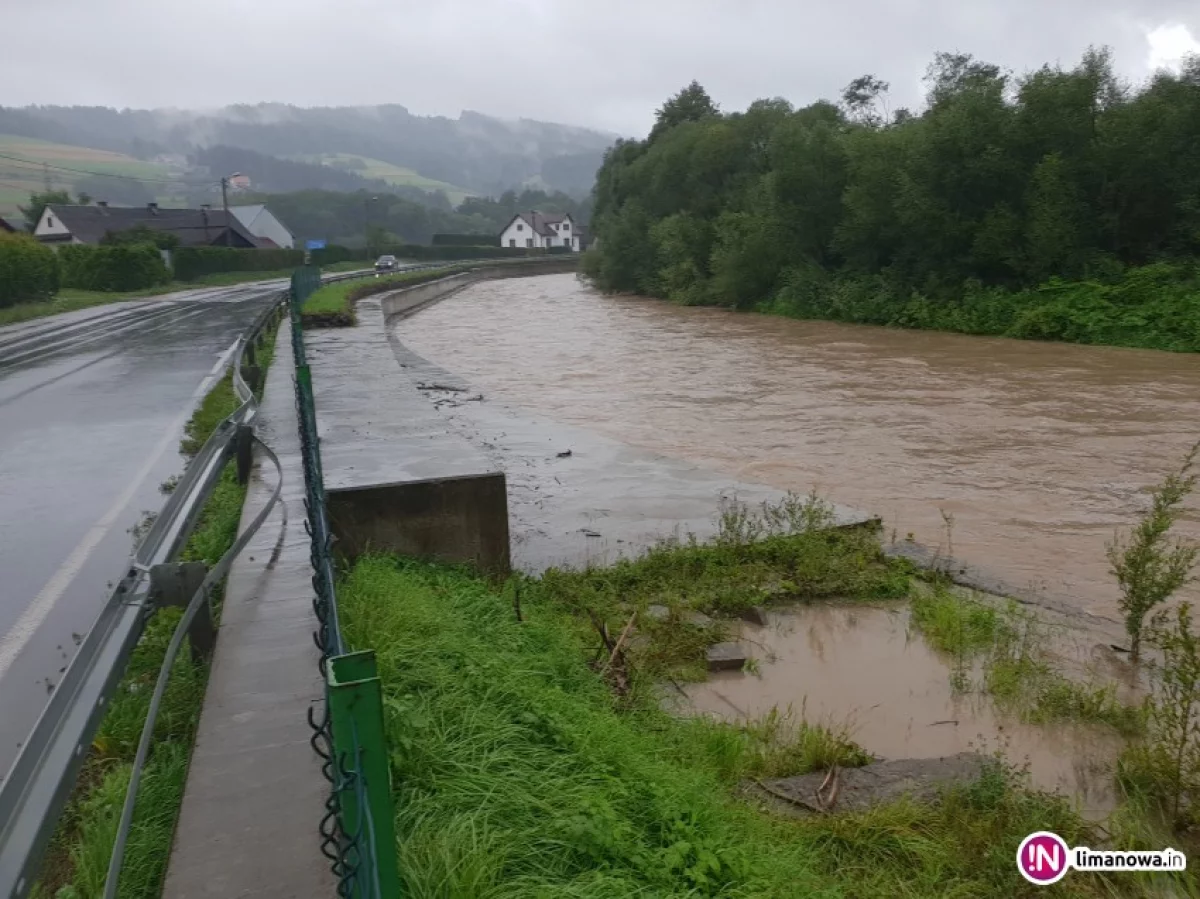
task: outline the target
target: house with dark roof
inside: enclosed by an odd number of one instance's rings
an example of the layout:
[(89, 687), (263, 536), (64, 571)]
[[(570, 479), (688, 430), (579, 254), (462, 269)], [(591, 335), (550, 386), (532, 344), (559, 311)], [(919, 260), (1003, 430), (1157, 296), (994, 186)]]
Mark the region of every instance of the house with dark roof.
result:
[(555, 213), (545, 213), (536, 210), (516, 214), (500, 234), (500, 246), (505, 247), (536, 248), (567, 247), (577, 252), (582, 248), (580, 231), (581, 227), (572, 218), (569, 214)]
[(16, 229), (7, 221), (2, 217), (0, 217), (0, 232), (11, 233), (15, 232)]
[(49, 245), (74, 244), (98, 245), (109, 232), (116, 233), (142, 227), (171, 234), (178, 237), (180, 247), (229, 246), (237, 248), (258, 248), (259, 242), (231, 212), (227, 220), (225, 212), (208, 209), (163, 209), (153, 202), (144, 207), (112, 207), (102, 202), (94, 205), (46, 205), (33, 235), (40, 241)]

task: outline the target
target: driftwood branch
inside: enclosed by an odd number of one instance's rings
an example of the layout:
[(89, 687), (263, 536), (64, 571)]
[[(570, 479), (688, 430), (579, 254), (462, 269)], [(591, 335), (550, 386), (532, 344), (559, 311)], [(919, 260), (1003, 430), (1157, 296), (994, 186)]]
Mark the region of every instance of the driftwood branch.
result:
[(612, 665), (620, 651), (633, 626), (637, 616), (636, 610), (634, 611), (620, 635), (616, 643), (613, 647), (607, 661), (601, 670), (600, 675), (604, 676)]

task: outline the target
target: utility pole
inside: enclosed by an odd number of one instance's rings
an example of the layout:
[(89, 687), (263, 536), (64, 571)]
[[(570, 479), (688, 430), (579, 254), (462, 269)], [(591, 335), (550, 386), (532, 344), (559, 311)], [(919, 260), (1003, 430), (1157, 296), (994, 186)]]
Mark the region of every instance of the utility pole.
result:
[(225, 220), (225, 242), (227, 247), (232, 247), (232, 232), (227, 194), (229, 179), (223, 176), (221, 179), (221, 186), (223, 205)]

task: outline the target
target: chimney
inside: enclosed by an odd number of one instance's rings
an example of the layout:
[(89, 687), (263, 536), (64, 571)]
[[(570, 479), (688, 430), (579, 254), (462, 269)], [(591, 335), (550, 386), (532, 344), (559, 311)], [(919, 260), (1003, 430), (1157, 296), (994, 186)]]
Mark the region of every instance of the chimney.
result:
[(155, 201), (147, 204), (148, 211), (151, 215), (156, 216), (158, 215), (158, 205)]

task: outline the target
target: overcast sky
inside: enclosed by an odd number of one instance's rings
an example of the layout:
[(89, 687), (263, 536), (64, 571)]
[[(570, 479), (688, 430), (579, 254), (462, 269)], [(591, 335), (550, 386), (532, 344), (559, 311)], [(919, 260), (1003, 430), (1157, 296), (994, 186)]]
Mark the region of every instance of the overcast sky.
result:
[(415, 113), (456, 116), (464, 108), (508, 118), (522, 117), (590, 126), (640, 136), (652, 124), (654, 107), (694, 78), (726, 109), (742, 108), (758, 97), (782, 96), (799, 105), (836, 95), (851, 78), (869, 71), (892, 83), (891, 106), (919, 104), (923, 69), (937, 50), (960, 50), (1020, 72), (1046, 62), (1072, 65), (1089, 44), (1112, 46), (1120, 72), (1134, 80), (1200, 46), (1200, 0), (772, 0), (213, 0), (0, 0), (4, 50), (0, 57), (0, 106), (36, 103), (205, 108), (238, 102), (280, 101), (303, 105), (403, 104)]

